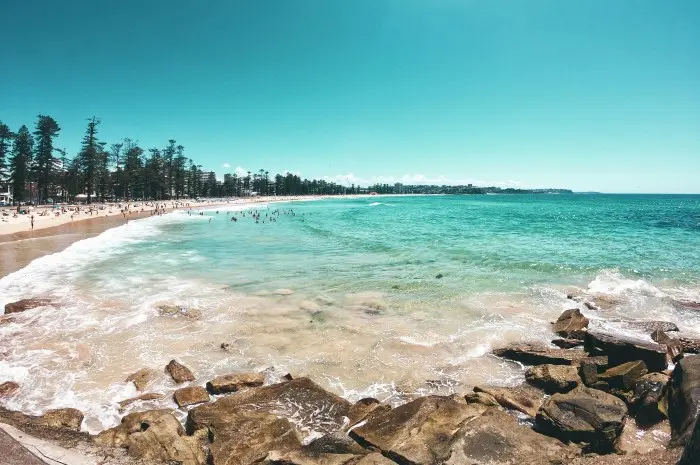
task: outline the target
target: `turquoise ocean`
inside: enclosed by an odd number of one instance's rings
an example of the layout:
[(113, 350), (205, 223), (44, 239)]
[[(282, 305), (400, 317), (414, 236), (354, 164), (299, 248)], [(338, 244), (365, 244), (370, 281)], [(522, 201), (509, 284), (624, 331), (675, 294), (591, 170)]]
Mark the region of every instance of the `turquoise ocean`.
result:
[[(327, 388), (352, 400), (370, 396), (397, 404), (427, 392), (462, 392), (477, 384), (514, 384), (522, 381), (522, 367), (488, 355), (491, 348), (512, 341), (554, 339), (548, 324), (567, 308), (579, 307), (597, 324), (618, 324), (621, 332), (627, 319), (673, 320), (684, 332), (700, 333), (700, 312), (677, 306), (677, 301), (700, 301), (700, 195), (541, 195), (431, 196), (381, 196), (220, 207), (204, 211), (181, 212), (135, 221), (72, 245), (62, 252), (36, 259), (25, 268), (0, 279), (0, 304), (28, 297), (48, 297), (59, 304), (57, 309), (26, 312), (15, 323), (0, 325), (0, 379), (33, 386), (4, 405), (33, 413), (56, 407), (74, 406), (86, 412), (86, 428), (92, 432), (117, 424), (122, 415), (115, 402), (138, 394), (125, 377), (143, 367), (162, 369), (173, 357), (191, 367), (201, 385), (213, 376), (237, 371), (266, 371), (271, 380), (280, 374), (308, 375)], [(158, 307), (171, 304), (195, 311), (192, 318), (162, 314)], [(171, 394), (176, 385), (163, 375), (150, 390)], [(168, 397), (152, 405), (172, 405)], [(597, 309), (585, 308), (583, 301), (593, 303)]]

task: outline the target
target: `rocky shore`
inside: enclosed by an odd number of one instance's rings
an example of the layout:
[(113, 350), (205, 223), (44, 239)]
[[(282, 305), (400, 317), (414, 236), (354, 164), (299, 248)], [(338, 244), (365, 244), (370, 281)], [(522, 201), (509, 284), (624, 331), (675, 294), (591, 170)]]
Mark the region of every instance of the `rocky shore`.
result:
[[(156, 378), (168, 375), (179, 388), (171, 395), (178, 409), (141, 410), (124, 416), (120, 425), (93, 436), (80, 431), (83, 414), (75, 409), (58, 409), (36, 416), (0, 409), (0, 422), (72, 450), (77, 450), (101, 464), (139, 463), (143, 464), (224, 465), (268, 464), (273, 465), (429, 465), (440, 464), (489, 465), (700, 464), (700, 356), (696, 355), (700, 342), (683, 333), (674, 322), (652, 321), (624, 322), (644, 337), (594, 326), (579, 308), (571, 308), (552, 323), (553, 344), (522, 342), (494, 349), (493, 356), (526, 366), (524, 383), (517, 387), (476, 386), (469, 392), (422, 396), (395, 408), (370, 397), (353, 403), (325, 390), (309, 378), (267, 373), (231, 373), (203, 380), (176, 359), (161, 368), (145, 367), (127, 378), (142, 394), (119, 403), (121, 407), (147, 405), (149, 400), (164, 398), (165, 394), (148, 390)], [(627, 450), (624, 436), (636, 431), (669, 431), (669, 441), (648, 451)], [(0, 380), (0, 399), (15, 395), (26, 387)], [(20, 312), (47, 302), (25, 301), (9, 304), (8, 314)]]

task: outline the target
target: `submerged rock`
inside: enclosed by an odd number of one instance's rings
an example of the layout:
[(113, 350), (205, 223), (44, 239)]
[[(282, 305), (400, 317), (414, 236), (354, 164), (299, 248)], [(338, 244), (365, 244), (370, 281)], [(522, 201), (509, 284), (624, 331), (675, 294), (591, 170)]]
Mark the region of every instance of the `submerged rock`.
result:
[(125, 379), (126, 382), (133, 382), (137, 390), (143, 390), (147, 388), (158, 376), (158, 372), (151, 368), (142, 368)]
[(286, 296), (294, 294), (294, 291), (290, 289), (278, 289), (274, 291), (273, 290), (273, 294), (281, 296)]
[(547, 347), (538, 343), (513, 343), (501, 348), (493, 350), (494, 355), (528, 365), (541, 365), (545, 364), (564, 365), (577, 365), (580, 360), (586, 356), (583, 350), (577, 349), (558, 349)]
[(190, 381), (194, 381), (195, 377), (190, 369), (173, 359), (168, 364), (166, 367), (166, 371), (170, 374), (173, 380), (178, 384)]
[(83, 413), (79, 410), (72, 408), (64, 408), (60, 409), (49, 410), (38, 418), (38, 423), (45, 426), (60, 428), (67, 428), (75, 431), (79, 431), (84, 417)]
[(143, 401), (158, 400), (164, 398), (164, 394), (158, 393), (147, 393), (142, 395), (135, 397), (123, 400), (118, 402), (120, 409), (124, 409), (130, 405), (136, 402)]
[(379, 450), (384, 455), (399, 463), (421, 465), (432, 465), (445, 462), (451, 455), (451, 447), (456, 434), (464, 422), (480, 416), (483, 410), (470, 405), (459, 403), (450, 398), (441, 396), (428, 396), (420, 398), (379, 415), (374, 416), (364, 423), (350, 431), (349, 435), (362, 446)]
[(234, 373), (215, 377), (211, 381), (207, 382), (206, 387), (209, 392), (213, 394), (220, 394), (237, 391), (244, 388), (262, 386), (265, 380), (264, 374), (260, 373)]
[(591, 353), (596, 353), (601, 352), (608, 356), (610, 366), (620, 365), (624, 363), (639, 360), (644, 361), (649, 371), (653, 372), (665, 370), (668, 364), (667, 359), (667, 348), (663, 345), (628, 336), (618, 335), (596, 330), (589, 330), (586, 335), (585, 342), (585, 349)]
[(31, 299), (24, 299), (11, 303), (6, 304), (4, 310), (6, 314), (18, 313), (22, 312), (36, 308), (46, 306), (52, 306), (54, 305), (50, 300), (46, 299), (33, 298)]
[(633, 328), (638, 329), (650, 334), (657, 330), (665, 332), (678, 332), (679, 330), (678, 326), (673, 322), (654, 320), (649, 320), (647, 321), (636, 321), (626, 322), (626, 326), (627, 325)]
[(672, 435), (670, 447), (684, 446), (689, 440), (697, 421), (700, 410), (700, 356), (694, 355), (683, 358), (675, 367), (668, 385), (668, 417), (670, 422)]
[(567, 339), (583, 339), (590, 321), (584, 316), (578, 308), (575, 308), (564, 311), (553, 325), (552, 328), (555, 333)]
[(183, 306), (173, 305), (161, 305), (157, 307), (160, 316), (177, 317), (181, 317), (190, 320), (200, 320), (202, 316), (201, 310), (188, 308)]
[(173, 395), (173, 399), (179, 407), (183, 407), (197, 404), (207, 402), (210, 400), (209, 394), (206, 389), (200, 386), (191, 386), (176, 390)]
[(12, 381), (8, 381), (0, 384), (0, 398), (5, 398), (14, 396), (19, 390), (21, 386), (17, 383)]
[(535, 366), (528, 369), (525, 374), (526, 381), (534, 386), (542, 389), (548, 394), (569, 392), (583, 382), (578, 374), (576, 367), (568, 365), (550, 365), (548, 364)]
[(205, 465), (205, 455), (196, 438), (186, 436), (183, 427), (169, 409), (133, 413), (125, 416), (119, 426), (103, 431), (94, 438), (96, 444), (103, 446), (126, 448), (131, 456), (146, 460), (171, 461), (184, 465)]
[(609, 452), (615, 449), (617, 441), (624, 427), (624, 423), (628, 413), (627, 407), (623, 401), (612, 395), (601, 391), (581, 386), (565, 394), (555, 394), (544, 402), (537, 414), (536, 423), (539, 430), (567, 442), (588, 443), (592, 451), (603, 452)]

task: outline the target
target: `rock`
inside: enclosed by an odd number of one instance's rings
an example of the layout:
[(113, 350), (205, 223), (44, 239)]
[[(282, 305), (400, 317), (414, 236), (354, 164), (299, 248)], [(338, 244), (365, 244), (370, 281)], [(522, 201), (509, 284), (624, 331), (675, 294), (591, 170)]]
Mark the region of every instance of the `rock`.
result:
[(176, 383), (179, 384), (190, 381), (194, 381), (195, 377), (189, 369), (175, 360), (171, 360), (166, 367), (166, 369)]
[(580, 377), (585, 385), (590, 387), (592, 385), (598, 382), (598, 370), (597, 366), (593, 360), (583, 359), (580, 364), (578, 372)]
[(83, 413), (79, 410), (72, 408), (64, 408), (51, 410), (46, 412), (38, 418), (38, 423), (45, 426), (60, 428), (67, 428), (75, 431), (79, 431), (84, 417)]
[(54, 305), (50, 300), (46, 299), (23, 299), (18, 301), (11, 303), (6, 304), (4, 312), (6, 314), (18, 313), (22, 312), (36, 308), (46, 306), (50, 306)]
[(662, 402), (664, 392), (669, 380), (669, 376), (662, 373), (651, 373), (643, 376), (637, 380), (634, 389), (634, 397), (632, 401), (632, 405), (635, 413), (635, 417), (638, 423), (645, 426), (651, 425), (663, 419), (665, 415), (659, 407), (659, 403)]
[(171, 305), (161, 305), (157, 307), (158, 309), (159, 315), (163, 316), (174, 317), (181, 317), (190, 320), (200, 320), (202, 316), (202, 312), (197, 309), (191, 309), (183, 306)]
[(444, 275), (440, 273), (436, 275), (436, 279), (441, 279), (445, 276)]
[(616, 335), (596, 330), (589, 330), (586, 335), (584, 347), (590, 353), (602, 352), (608, 356), (610, 366), (620, 365), (627, 362), (641, 360), (646, 364), (648, 370), (652, 372), (663, 371), (668, 366), (667, 359), (667, 348), (663, 345), (628, 336), (620, 335)]
[(587, 355), (580, 349), (570, 349), (572, 350), (550, 348), (538, 343), (514, 343), (502, 348), (496, 349), (492, 352), (496, 356), (530, 365), (554, 364), (557, 365), (577, 365), (581, 358), (583, 358)]
[(347, 415), (350, 421), (349, 426), (352, 426), (367, 418), (368, 416), (376, 414), (380, 412), (384, 412), (391, 409), (391, 406), (382, 403), (378, 400), (374, 398), (363, 398), (352, 405), (349, 410)]
[(694, 355), (683, 358), (675, 367), (668, 385), (668, 408), (667, 412), (671, 427), (671, 436), (670, 447), (684, 446), (688, 443), (700, 411), (700, 356)]
[(123, 400), (118, 403), (121, 410), (136, 402), (143, 401), (158, 400), (164, 398), (164, 394), (158, 393), (148, 393), (135, 397)]
[(566, 441), (589, 444), (592, 451), (601, 452), (608, 452), (614, 450), (618, 439), (623, 429), (628, 412), (625, 403), (613, 395), (600, 391), (581, 386), (568, 393), (562, 394), (555, 394), (544, 402), (537, 414), (536, 425), (540, 431)]
[(220, 394), (237, 391), (244, 388), (262, 386), (265, 380), (264, 374), (260, 373), (234, 373), (215, 377), (211, 381), (207, 382), (206, 387), (209, 392), (213, 394)]
[(657, 330), (665, 332), (675, 332), (680, 331), (678, 327), (675, 323), (671, 322), (655, 320), (650, 320), (648, 321), (636, 321), (626, 322), (626, 326), (627, 325), (633, 328), (638, 329), (650, 334)]
[(638, 379), (645, 375), (648, 371), (644, 361), (632, 361), (610, 368), (598, 376), (599, 380), (606, 382), (610, 387), (618, 389), (627, 390), (633, 389)]
[(651, 339), (657, 343), (662, 344), (666, 346), (668, 355), (673, 362), (676, 363), (683, 357), (684, 347), (681, 341), (672, 338), (668, 336), (665, 332), (660, 329), (657, 329), (651, 333)]
[(582, 314), (578, 308), (575, 308), (564, 311), (553, 325), (552, 329), (556, 334), (569, 339), (583, 339), (590, 321)]
[(156, 378), (158, 374), (156, 371), (150, 368), (143, 368), (126, 378), (125, 382), (133, 382), (137, 390), (143, 390), (147, 388)]
[(187, 437), (181, 424), (169, 409), (132, 413), (125, 416), (119, 426), (104, 431), (95, 437), (95, 443), (102, 446), (126, 448), (131, 456), (145, 460), (170, 461), (185, 465), (204, 465), (205, 461), (204, 452), (193, 437)]
[(700, 458), (700, 422), (696, 422), (693, 432), (687, 442), (680, 460), (676, 465), (697, 465)]
[(700, 302), (689, 301), (677, 300), (673, 299), (672, 302), (674, 306), (679, 307), (684, 309), (699, 310), (700, 310)]
[(539, 465), (560, 463), (565, 464), (570, 459), (580, 455), (579, 449), (573, 446), (567, 446), (558, 440), (535, 432), (530, 428), (520, 425), (514, 417), (496, 409), (489, 409), (480, 416), (464, 423), (456, 434), (452, 444), (450, 457), (445, 465), (504, 465), (508, 464)]
[(584, 341), (576, 339), (566, 339), (558, 338), (560, 339), (555, 339), (551, 341), (552, 344), (560, 348), (565, 349), (569, 349), (582, 346)]
[(324, 453), (314, 454), (308, 453), (302, 450), (293, 450), (285, 452), (275, 450), (268, 453), (262, 465), (343, 465), (352, 463), (360, 457), (353, 454), (342, 454)]
[(384, 455), (401, 464), (412, 464), (417, 465), (442, 463), (450, 457), (452, 444), (459, 429), (466, 421), (476, 419), (483, 411), (471, 405), (464, 404), (443, 396), (422, 397), (384, 413), (374, 416), (364, 423), (348, 432), (363, 447), (379, 450)]
[(221, 349), (225, 351), (226, 351), (230, 350), (231, 346), (231, 344), (230, 343), (222, 342), (220, 346)]
[(490, 395), (501, 406), (510, 410), (515, 410), (532, 417), (535, 416), (542, 402), (543, 396), (542, 392), (526, 384), (520, 386), (508, 388), (504, 387), (481, 387), (477, 386), (472, 389), (476, 393), (482, 393)]
[(698, 354), (700, 353), (700, 339), (695, 337), (685, 336), (682, 335), (674, 339), (680, 342), (685, 353)]
[(568, 392), (578, 386), (582, 381), (577, 372), (576, 367), (568, 365), (538, 365), (528, 369), (525, 374), (526, 381), (534, 386), (544, 390), (548, 394)]
[(0, 315), (0, 326), (6, 325), (9, 324), (14, 323), (16, 322), (16, 318), (2, 315), (1, 317)]
[(289, 289), (278, 289), (274, 291), (273, 290), (273, 294), (281, 296), (286, 296), (294, 294), (294, 291)]
[(265, 412), (258, 412), (236, 411), (227, 416), (224, 423), (219, 424), (210, 430), (212, 441), (210, 448), (210, 464), (215, 465), (252, 465), (263, 461), (271, 450), (281, 455), (299, 449), (301, 445), (296, 429), (288, 420)]
[(369, 453), (370, 451), (360, 446), (357, 442), (352, 439), (344, 432), (336, 432), (327, 434), (310, 442), (301, 448), (306, 452), (312, 454), (350, 454), (361, 455)]
[(0, 398), (5, 398), (14, 396), (18, 392), (20, 387), (18, 383), (12, 381), (8, 381), (0, 384)]
[(188, 413), (186, 425), (188, 432), (225, 422), (228, 415), (240, 410), (252, 409), (269, 412), (288, 418), (295, 418), (295, 423), (304, 430), (315, 431), (324, 434), (339, 430), (346, 424), (351, 405), (348, 401), (325, 390), (307, 378), (296, 378), (290, 381), (238, 391), (231, 395), (220, 398), (214, 402), (192, 408)]
[(478, 404), (489, 407), (501, 407), (500, 403), (497, 401), (495, 397), (490, 394), (483, 392), (473, 392), (465, 394), (465, 399), (468, 404)]
[(200, 386), (191, 386), (176, 390), (173, 396), (174, 400), (179, 407), (183, 407), (196, 404), (207, 402), (210, 400), (209, 394), (206, 389)]

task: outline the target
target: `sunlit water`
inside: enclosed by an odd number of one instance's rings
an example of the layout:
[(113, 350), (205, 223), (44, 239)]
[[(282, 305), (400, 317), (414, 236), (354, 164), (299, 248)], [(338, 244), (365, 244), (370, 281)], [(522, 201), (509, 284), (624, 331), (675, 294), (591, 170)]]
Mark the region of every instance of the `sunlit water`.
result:
[[(536, 196), (383, 197), (272, 204), (260, 208), (260, 222), (235, 211), (238, 222), (231, 222), (232, 210), (206, 211), (204, 215), (179, 213), (135, 221), (36, 260), (27, 267), (0, 280), (0, 305), (26, 297), (48, 297), (61, 305), (55, 309), (36, 309), (17, 315), (14, 323), (0, 326), (0, 382), (13, 379), (22, 385), (21, 394), (3, 402), (6, 407), (36, 413), (55, 407), (77, 407), (86, 413), (85, 430), (96, 431), (117, 424), (122, 415), (115, 402), (138, 394), (125, 377), (144, 366), (161, 369), (174, 357), (193, 369), (201, 385), (216, 374), (274, 368), (278, 374), (306, 375), (352, 401), (369, 395), (394, 404), (427, 392), (461, 392), (478, 383), (512, 384), (522, 382), (522, 367), (487, 355), (492, 347), (514, 340), (552, 340), (549, 322), (574, 304), (565, 295), (576, 290), (590, 298), (604, 296), (615, 305), (603, 311), (584, 311), (594, 319), (662, 319), (674, 321), (685, 331), (700, 331), (700, 314), (674, 308), (672, 299), (700, 301), (700, 196), (540, 195)], [(158, 314), (157, 305), (174, 304), (201, 310), (202, 318), (196, 321)], [(171, 394), (177, 386), (165, 375), (149, 390)], [(169, 396), (148, 406), (174, 406)], [(231, 344), (228, 352), (221, 349), (222, 341)]]

